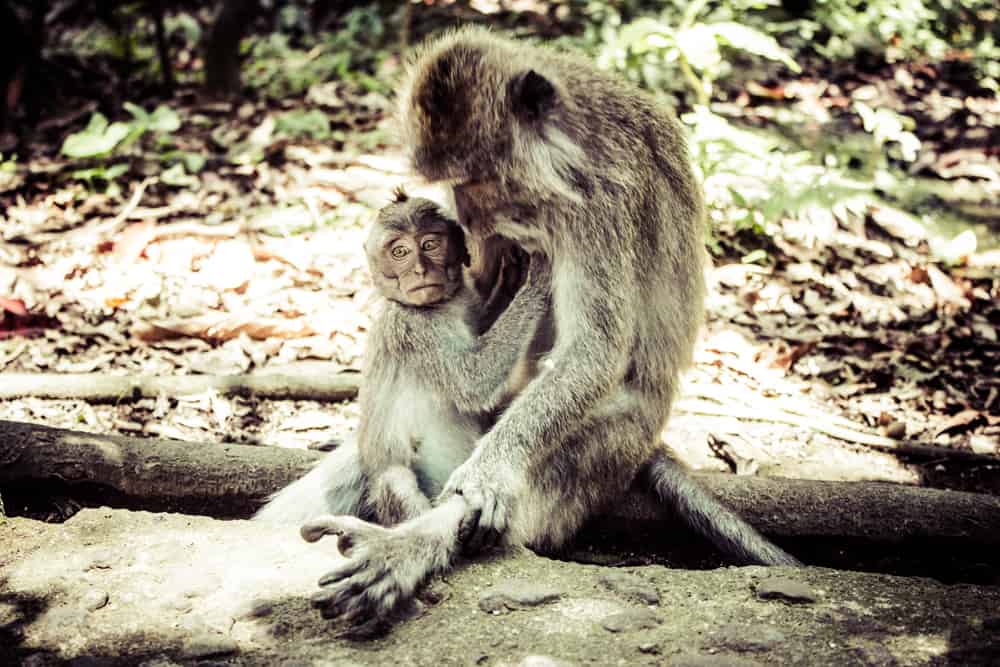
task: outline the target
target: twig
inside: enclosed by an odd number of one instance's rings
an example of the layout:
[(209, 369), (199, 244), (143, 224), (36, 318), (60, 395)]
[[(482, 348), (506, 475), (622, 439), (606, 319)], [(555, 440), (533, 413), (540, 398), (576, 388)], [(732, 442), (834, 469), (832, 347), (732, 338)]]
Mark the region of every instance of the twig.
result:
[(835, 421), (821, 415), (806, 416), (774, 409), (759, 405), (754, 407), (723, 405), (701, 400), (680, 399), (674, 406), (677, 412), (788, 424), (794, 426), (813, 430), (835, 438), (889, 452), (925, 458), (957, 459), (987, 463), (1000, 464), (1000, 457), (971, 451), (897, 440), (840, 426)]

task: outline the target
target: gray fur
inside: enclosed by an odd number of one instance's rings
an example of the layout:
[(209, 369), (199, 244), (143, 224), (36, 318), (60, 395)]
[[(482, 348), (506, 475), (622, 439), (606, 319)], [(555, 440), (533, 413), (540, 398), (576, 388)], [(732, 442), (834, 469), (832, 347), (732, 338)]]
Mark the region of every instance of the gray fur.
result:
[(306, 475), (270, 497), (268, 503), (257, 512), (254, 519), (266, 522), (287, 525), (301, 524), (327, 514), (338, 515), (346, 514), (358, 516), (365, 516), (364, 491), (367, 485), (360, 463), (357, 442), (352, 440), (342, 444), (328, 454)]
[[(561, 548), (588, 518), (622, 496), (637, 476), (644, 473), (663, 499), (676, 505), (684, 518), (734, 555), (765, 564), (792, 564), (796, 562), (704, 492), (658, 445), (683, 369), (689, 365), (702, 314), (704, 292), (703, 205), (679, 123), (657, 100), (577, 57), (513, 41), (476, 28), (462, 28), (432, 42), (417, 53), (399, 98), (403, 133), (415, 170), (427, 179), (452, 184), (455, 207), (472, 248), (489, 248), (498, 235), (550, 259), (552, 308), (529, 347), (546, 355), (545, 362), (448, 480), (439, 507), (466, 507), (458, 532), (447, 519), (437, 522), (438, 537), (427, 537), (434, 510), (400, 526), (375, 532), (362, 522), (333, 522), (328, 525), (352, 548), (364, 547), (367, 560), (336, 581), (324, 609), (331, 615), (352, 618), (386, 615), (455, 550), (455, 538), (477, 547), (503, 539), (541, 549)], [(501, 319), (522, 306), (515, 299)], [(434, 559), (421, 542), (432, 540)]]
[[(376, 281), (382, 295), (387, 297), (372, 324), (365, 356), (358, 441), (344, 444), (304, 477), (274, 496), (255, 518), (273, 522), (302, 522), (326, 515), (352, 514), (390, 525), (416, 517), (430, 508), (430, 497), (438, 494), (455, 468), (467, 458), (493, 412), (499, 410), (522, 383), (527, 361), (522, 360), (548, 303), (548, 268), (542, 257), (531, 268), (531, 279), (513, 297), (518, 307), (505, 309), (488, 330), (478, 335), (485, 306), (478, 293), (461, 281), (461, 272), (454, 273), (458, 283), (448, 289), (446, 300), (430, 306), (416, 307), (403, 302), (404, 294), (390, 281)], [(395, 202), (381, 211), (366, 246), (373, 272), (378, 271), (378, 242), (385, 230), (404, 233), (418, 229), (423, 220), (445, 221), (455, 225), (430, 201), (398, 194)]]

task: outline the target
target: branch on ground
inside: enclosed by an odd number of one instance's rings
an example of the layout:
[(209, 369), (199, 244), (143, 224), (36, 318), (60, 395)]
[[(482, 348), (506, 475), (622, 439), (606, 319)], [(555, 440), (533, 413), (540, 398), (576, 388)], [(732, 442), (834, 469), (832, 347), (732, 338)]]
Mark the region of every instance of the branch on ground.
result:
[(106, 374), (18, 373), (5, 374), (0, 389), (0, 400), (28, 397), (55, 399), (75, 399), (99, 402), (114, 402), (142, 398), (154, 398), (162, 394), (171, 397), (201, 393), (212, 389), (223, 395), (253, 396), (278, 400), (303, 400), (336, 401), (352, 399), (357, 395), (361, 377), (359, 373), (341, 372), (302, 374), (286, 374), (279, 371), (262, 371), (241, 375), (136, 376), (111, 376)]
[[(267, 496), (302, 475), (320, 456), (312, 452), (246, 445), (193, 443), (99, 435), (0, 420), (0, 483), (58, 479), (71, 484), (101, 485), (126, 500), (128, 508), (159, 509), (165, 505), (196, 509), (212, 516), (234, 516), (253, 511)], [(1000, 497), (872, 482), (834, 482), (712, 474), (695, 475), (715, 496), (766, 533), (779, 536), (843, 536), (885, 541), (924, 537), (962, 538), (989, 544), (1000, 543)], [(612, 521), (672, 521), (672, 516), (645, 494), (634, 492), (606, 514)]]

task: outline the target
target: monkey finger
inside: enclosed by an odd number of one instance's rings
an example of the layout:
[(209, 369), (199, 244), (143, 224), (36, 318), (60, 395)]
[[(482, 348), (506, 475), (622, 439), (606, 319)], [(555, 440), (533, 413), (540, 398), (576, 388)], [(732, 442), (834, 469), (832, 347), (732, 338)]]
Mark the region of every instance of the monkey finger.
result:
[(482, 551), (488, 539), (488, 534), (493, 523), (493, 517), (496, 510), (496, 498), (494, 494), (490, 493), (483, 493), (483, 504), (477, 521), (473, 527), (473, 531), (465, 543), (465, 552), (472, 554)]
[(344, 529), (343, 525), (339, 518), (327, 515), (312, 520), (302, 525), (300, 529), (300, 535), (306, 541), (311, 543), (319, 540), (326, 535), (341, 535)]
[(487, 550), (495, 548), (501, 541), (507, 529), (508, 515), (508, 511), (506, 505), (503, 500), (497, 498), (495, 504), (492, 520), (483, 543), (483, 549)]
[(482, 511), (482, 496), (471, 497), (466, 494), (466, 509), (459, 525), (458, 536), (459, 542), (465, 544), (472, 537), (476, 529), (479, 524)]
[(352, 559), (325, 574), (319, 580), (318, 585), (322, 587), (330, 585), (354, 575), (367, 565), (367, 562), (359, 559)]

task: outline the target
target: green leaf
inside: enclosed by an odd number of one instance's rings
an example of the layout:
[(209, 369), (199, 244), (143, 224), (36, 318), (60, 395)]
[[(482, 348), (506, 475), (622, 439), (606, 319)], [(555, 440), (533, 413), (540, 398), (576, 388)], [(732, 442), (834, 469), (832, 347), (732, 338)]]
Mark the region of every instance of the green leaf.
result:
[(276, 119), (275, 130), (280, 134), (295, 137), (303, 136), (318, 140), (328, 139), (330, 135), (330, 125), (328, 115), (316, 109), (309, 111), (293, 111), (282, 115)]
[(780, 62), (794, 72), (800, 72), (801, 69), (788, 52), (780, 46), (775, 39), (764, 33), (739, 23), (731, 22), (719, 22), (706, 26), (715, 36), (718, 40), (727, 45), (774, 61)]
[(634, 53), (640, 54), (665, 47), (672, 43), (671, 34), (669, 27), (649, 17), (645, 17), (632, 22), (625, 26), (619, 34), (617, 40), (621, 46), (628, 48)]
[(198, 185), (199, 181), (197, 177), (187, 174), (182, 164), (178, 163), (160, 173), (160, 181), (168, 185), (180, 187), (190, 187)]
[(181, 119), (177, 112), (170, 108), (164, 105), (159, 105), (149, 117), (149, 128), (155, 132), (164, 133), (172, 133), (177, 131), (181, 126)]
[(128, 172), (128, 165), (124, 163), (120, 163), (108, 166), (99, 166), (87, 169), (77, 170), (71, 173), (71, 176), (76, 179), (86, 181), (92, 185), (96, 181), (103, 181), (109, 183)]
[(134, 120), (139, 122), (147, 126), (149, 122), (149, 115), (142, 107), (131, 102), (127, 101), (123, 103), (123, 108), (133, 116)]
[(714, 34), (713, 27), (702, 24), (697, 24), (689, 28), (678, 30), (675, 35), (675, 40), (678, 48), (690, 65), (699, 70), (713, 70), (721, 64), (722, 58)]
[(90, 158), (108, 155), (130, 134), (132, 127), (126, 123), (116, 122), (109, 125), (106, 118), (101, 113), (95, 113), (86, 127), (83, 131), (69, 135), (64, 142), (60, 151), (69, 158)]

